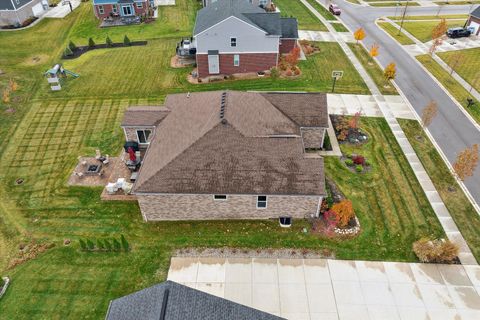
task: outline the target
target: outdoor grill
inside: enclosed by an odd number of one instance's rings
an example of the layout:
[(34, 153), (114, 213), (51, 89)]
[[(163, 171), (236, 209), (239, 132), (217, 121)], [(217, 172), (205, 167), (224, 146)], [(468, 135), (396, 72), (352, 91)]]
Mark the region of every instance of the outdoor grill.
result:
[(99, 173), (101, 169), (102, 165), (100, 164), (89, 164), (86, 169), (85, 175), (95, 175)]

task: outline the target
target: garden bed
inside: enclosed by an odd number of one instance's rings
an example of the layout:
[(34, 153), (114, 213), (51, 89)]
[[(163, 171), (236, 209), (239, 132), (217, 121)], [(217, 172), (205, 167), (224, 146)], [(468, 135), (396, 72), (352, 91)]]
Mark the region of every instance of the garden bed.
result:
[(340, 144), (362, 145), (368, 141), (368, 136), (360, 128), (360, 112), (351, 117), (347, 117), (342, 115), (330, 115), (332, 123), (337, 139)]
[(2, 26), (1, 29), (17, 29), (24, 28), (28, 26), (37, 20), (39, 19), (36, 17), (30, 17), (21, 24), (10, 25)]
[(109, 49), (120, 48), (136, 46), (146, 46), (148, 42), (146, 41), (133, 41), (128, 44), (129, 45), (122, 43), (113, 43), (110, 45), (104, 44), (100, 44), (92, 46), (79, 46), (74, 50), (72, 50), (72, 54), (70, 55), (62, 55), (62, 59), (68, 60), (77, 58), (89, 51), (97, 49)]

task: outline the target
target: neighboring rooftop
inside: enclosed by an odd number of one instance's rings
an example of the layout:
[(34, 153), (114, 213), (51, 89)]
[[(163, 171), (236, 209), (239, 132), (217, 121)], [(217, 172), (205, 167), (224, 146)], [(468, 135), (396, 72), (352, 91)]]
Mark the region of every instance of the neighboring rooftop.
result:
[(107, 313), (106, 320), (135, 320), (139, 319), (146, 320), (221, 320), (227, 319), (244, 320), (277, 320), (284, 319), (243, 305), (199, 291), (171, 281), (167, 281), (120, 298), (112, 300)]
[[(138, 193), (179, 193), (234, 194), (325, 195), (324, 179), (323, 158), (305, 158), (300, 126), (317, 126), (329, 122), (325, 94), (266, 94), (230, 91), (226, 92), (217, 91), (186, 94), (174, 94), (167, 97), (165, 107), (172, 110), (158, 126), (146, 154), (134, 191)], [(314, 113), (316, 109), (320, 119), (316, 120)]]
[(0, 10), (17, 10), (25, 5), (29, 3), (34, 0), (0, 0)]
[(249, 24), (257, 27), (263, 30), (269, 35), (277, 35), (283, 38), (298, 38), (298, 24), (296, 18), (282, 18), (278, 12), (270, 13), (259, 7), (252, 4), (247, 1), (227, 0), (219, 0), (200, 10), (198, 10), (194, 30), (194, 35), (198, 34), (226, 19), (233, 16)]
[(170, 110), (164, 107), (150, 106), (133, 106), (135, 107), (130, 107), (125, 111), (121, 126), (156, 126), (169, 114)]
[(480, 6), (477, 7), (477, 8), (470, 13), (470, 15), (479, 19), (480, 19)]

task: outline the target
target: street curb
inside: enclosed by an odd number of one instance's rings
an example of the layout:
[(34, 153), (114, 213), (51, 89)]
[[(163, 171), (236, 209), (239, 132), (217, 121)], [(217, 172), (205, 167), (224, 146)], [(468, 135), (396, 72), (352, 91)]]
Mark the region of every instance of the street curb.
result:
[[(478, 215), (480, 215), (480, 207), (475, 200), (463, 182), (456, 175), (453, 168), (448, 159), (430, 132), (427, 127), (424, 131), (447, 166), (454, 178), (457, 182), (474, 208)], [(441, 88), (464, 113), (467, 111), (461, 106), (458, 102), (430, 72), (414, 57), (412, 57), (414, 61), (422, 67), (422, 68)], [(394, 80), (392, 82), (401, 96), (405, 100), (407, 104), (411, 109), (418, 122), (421, 123), (421, 118), (411, 104)], [(378, 25), (378, 18), (375, 22), (376, 26), (398, 44), (402, 49), (408, 53), (403, 46), (396, 41), (391, 35)], [(472, 122), (479, 131), (480, 127), (474, 121)], [(471, 121), (473, 120), (470, 116), (469, 119)]]

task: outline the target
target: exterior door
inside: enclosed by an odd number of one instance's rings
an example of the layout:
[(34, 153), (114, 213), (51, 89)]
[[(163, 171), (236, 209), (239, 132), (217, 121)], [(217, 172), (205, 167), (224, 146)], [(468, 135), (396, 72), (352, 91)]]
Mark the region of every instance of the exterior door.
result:
[(219, 74), (219, 55), (208, 55), (208, 64), (209, 74)]

